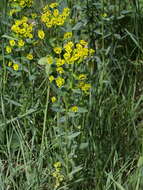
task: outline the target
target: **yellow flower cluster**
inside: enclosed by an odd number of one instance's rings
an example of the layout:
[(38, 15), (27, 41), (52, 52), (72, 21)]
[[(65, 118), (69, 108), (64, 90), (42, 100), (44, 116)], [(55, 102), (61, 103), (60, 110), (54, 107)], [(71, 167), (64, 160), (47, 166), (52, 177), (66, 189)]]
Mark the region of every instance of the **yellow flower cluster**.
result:
[(58, 3), (52, 3), (48, 5), (47, 5), (43, 8), (43, 12), (41, 16), (41, 21), (48, 27), (46, 28), (50, 28), (54, 26), (62, 26), (65, 22), (70, 13), (70, 12), (69, 8), (64, 8), (62, 12), (60, 12), (58, 8), (56, 7), (58, 7)]
[(56, 78), (56, 83), (59, 88), (61, 88), (65, 83), (65, 82), (64, 78), (63, 78), (59, 76), (59, 77)]
[(80, 74), (77, 79), (79, 80), (78, 87), (87, 94), (88, 94), (91, 87), (91, 84), (85, 82), (86, 78), (87, 80), (87, 75), (85, 74)]
[(54, 168), (55, 170), (52, 174), (52, 175), (55, 179), (56, 180), (55, 184), (55, 188), (58, 188), (63, 180), (64, 180), (64, 177), (61, 173), (61, 165), (62, 167), (61, 162), (57, 162), (54, 164)]
[[(86, 41), (82, 40), (79, 43), (75, 44), (71, 41), (66, 42), (63, 46), (64, 47), (58, 46), (53, 48), (53, 50), (58, 57), (59, 58), (55, 58), (51, 56), (48, 56), (48, 63), (51, 64), (56, 64), (56, 68), (54, 67), (57, 74), (57, 78), (52, 75), (49, 76), (49, 79), (50, 83), (54, 81), (55, 81), (58, 88), (60, 88), (64, 86), (66, 77), (66, 72), (65, 72), (68, 68), (69, 70), (69, 64), (73, 64), (77, 62), (79, 63), (83, 61), (84, 61), (84, 59), (91, 55), (95, 52), (93, 49), (89, 49), (87, 45), (89, 44)], [(88, 79), (86, 74), (81, 74), (75, 78), (80, 81), (78, 83), (78, 88), (79, 88), (86, 93), (88, 93), (90, 88), (91, 88), (91, 85), (87, 83), (86, 84), (84, 80)], [(65, 74), (64, 78), (62, 75), (62, 74)]]
[(11, 6), (11, 7), (15, 7), (20, 6), (21, 8), (30, 7), (31, 7), (31, 6), (33, 2), (33, 0), (9, 0), (9, 2)]
[(26, 38), (33, 38), (32, 29), (33, 31), (33, 23), (28, 23), (28, 18), (24, 16), (21, 20), (15, 20), (15, 23), (12, 25), (11, 30), (15, 33), (16, 33), (17, 36), (20, 36)]
[(8, 64), (8, 66), (13, 68), (13, 70), (18, 71), (19, 67), (20, 66), (16, 63), (12, 63), (12, 61), (9, 61)]
[(77, 106), (73, 106), (72, 108), (71, 106), (71, 111), (73, 112), (77, 112), (78, 111), (78, 107)]
[(83, 82), (79, 82), (78, 86), (81, 90), (87, 94), (88, 94), (91, 87), (91, 84), (87, 83), (86, 83), (82, 81)]
[(42, 30), (38, 30), (38, 36), (40, 39), (44, 39), (45, 35), (44, 31)]
[(68, 39), (72, 38), (72, 32), (66, 32), (64, 35), (64, 39)]
[[(62, 48), (60, 47), (56, 47), (54, 48), (54, 52), (57, 54), (61, 54), (64, 49), (64, 55), (63, 53), (64, 60), (66, 63), (71, 64), (75, 63), (76, 61), (81, 62), (88, 56), (92, 55), (95, 51), (92, 49), (88, 49), (87, 45), (89, 44), (86, 41), (82, 40), (81, 39), (80, 43), (77, 43), (76, 45), (71, 41), (67, 42), (64, 46), (63, 50)], [(59, 67), (60, 65), (61, 60), (59, 58), (58, 65)], [(62, 61), (63, 63), (63, 60)]]

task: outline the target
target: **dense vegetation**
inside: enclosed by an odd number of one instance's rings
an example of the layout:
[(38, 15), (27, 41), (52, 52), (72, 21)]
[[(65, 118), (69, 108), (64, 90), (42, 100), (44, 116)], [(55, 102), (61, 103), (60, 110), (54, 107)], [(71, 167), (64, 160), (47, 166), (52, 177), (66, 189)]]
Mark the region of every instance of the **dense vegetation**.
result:
[(0, 5), (0, 125), (0, 190), (116, 190), (143, 190), (143, 112), (142, 107), (143, 103), (142, 88), (143, 73), (142, 69), (143, 61), (143, 0), (137, 0), (59, 0), (55, 1), (49, 0), (1, 0)]

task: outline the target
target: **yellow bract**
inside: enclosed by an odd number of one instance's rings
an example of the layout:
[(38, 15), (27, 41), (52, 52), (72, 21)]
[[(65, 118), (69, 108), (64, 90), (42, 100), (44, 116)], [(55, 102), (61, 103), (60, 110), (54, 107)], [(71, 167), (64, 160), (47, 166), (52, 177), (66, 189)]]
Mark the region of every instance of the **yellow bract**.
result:
[(41, 21), (48, 27), (46, 28), (50, 28), (54, 26), (62, 26), (65, 22), (67, 18), (68, 17), (70, 12), (69, 8), (64, 8), (62, 12), (60, 12), (57, 6), (58, 6), (58, 3), (53, 3), (49, 5), (47, 5), (43, 8), (43, 12), (41, 16)]
[(26, 44), (25, 43), (21, 38), (18, 42), (18, 46), (21, 47), (22, 47)]
[(28, 60), (32, 60), (33, 59), (33, 55), (30, 53), (29, 54), (28, 53), (26, 57)]
[(56, 79), (56, 83), (59, 88), (60, 88), (64, 85), (65, 81), (64, 78), (60, 77), (59, 77), (57, 78)]
[(54, 76), (52, 75), (50, 77), (49, 75), (49, 80), (51, 83), (54, 79), (55, 80)]
[(42, 30), (38, 30), (38, 36), (40, 39), (44, 39), (45, 35), (44, 31)]
[(77, 112), (78, 111), (78, 107), (77, 106), (73, 106), (72, 108), (71, 106), (71, 111), (73, 112)]
[(11, 47), (10, 46), (6, 46), (6, 51), (7, 53), (11, 53), (12, 51)]
[(26, 38), (33, 38), (32, 29), (33, 31), (33, 23), (29, 23), (28, 20), (28, 18), (24, 16), (23, 16), (21, 20), (15, 20), (15, 22), (12, 26), (11, 28), (12, 32), (16, 33), (17, 36), (20, 36)]
[(52, 103), (56, 102), (56, 100), (57, 100), (55, 96), (54, 95), (51, 99)]
[(62, 52), (62, 48), (60, 47), (56, 47), (53, 49), (56, 54), (60, 54)]
[(64, 39), (67, 39), (72, 38), (72, 32), (66, 32), (64, 35)]
[(14, 65), (13, 63), (13, 68), (16, 72), (19, 68), (19, 65), (15, 63)]
[(15, 44), (16, 44), (14, 40), (9, 40), (10, 47), (11, 46), (15, 46)]

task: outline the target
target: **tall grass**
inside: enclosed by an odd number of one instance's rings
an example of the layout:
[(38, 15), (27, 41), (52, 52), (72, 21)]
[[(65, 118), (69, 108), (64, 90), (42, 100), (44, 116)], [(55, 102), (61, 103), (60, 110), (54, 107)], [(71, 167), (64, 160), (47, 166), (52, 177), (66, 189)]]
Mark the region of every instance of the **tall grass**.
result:
[[(143, 100), (142, 93), (142, 40), (142, 10), (143, 2), (138, 0), (134, 1), (96, 1), (92, 0), (78, 1), (68, 1), (59, 1), (71, 8), (71, 13), (74, 25), (72, 29), (75, 36), (75, 40), (82, 39), (87, 39), (92, 48), (96, 48), (96, 55), (88, 62), (86, 62), (87, 68), (83, 66), (81, 69), (88, 73), (92, 86), (89, 96), (85, 97), (84, 96), (78, 97), (82, 105), (87, 105), (85, 109), (75, 116), (69, 116), (67, 112), (58, 111), (52, 112), (50, 99), (53, 92), (50, 87), (48, 79), (44, 74), (44, 68), (39, 66), (29, 66), (27, 73), (23, 72), (14, 74), (7, 66), (4, 46), (6, 39), (2, 36), (8, 33), (9, 21), (7, 12), (8, 6), (7, 1), (2, 1), (0, 18), (1, 16), (0, 42), (1, 40), (0, 65), (0, 153), (0, 190), (49, 190), (53, 189), (74, 190), (142, 190), (143, 186), (142, 179), (143, 159), (142, 100)], [(62, 163), (61, 172), (64, 176), (64, 180), (59, 187), (55, 188), (55, 178), (51, 175), (55, 170), (53, 164), (58, 161)], [(61, 99), (63, 100), (66, 108), (69, 106), (68, 97), (74, 102), (77, 97), (69, 97), (70, 94), (61, 94), (58, 90), (58, 105), (62, 104)], [(50, 1), (37, 1), (38, 5), (35, 10), (42, 6)], [(38, 58), (43, 56), (37, 51)], [(58, 35), (58, 31), (54, 31), (54, 34)]]

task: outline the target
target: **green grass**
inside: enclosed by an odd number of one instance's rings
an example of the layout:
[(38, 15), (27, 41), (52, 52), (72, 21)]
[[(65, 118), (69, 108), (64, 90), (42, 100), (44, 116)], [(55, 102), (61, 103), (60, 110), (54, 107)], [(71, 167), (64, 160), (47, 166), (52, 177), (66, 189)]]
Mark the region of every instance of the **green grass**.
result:
[[(10, 35), (9, 30), (9, 24), (11, 21), (7, 14), (8, 8), (8, 2), (4, 1), (0, 6), (0, 40), (1, 44), (0, 57), (0, 190), (50, 190), (54, 189), (63, 190), (142, 190), (143, 186), (142, 178), (143, 162), (143, 129), (142, 118), (143, 114), (142, 105), (143, 97), (142, 78), (143, 74), (142, 67), (142, 44), (143, 40), (142, 29), (142, 10), (143, 2), (138, 0), (132, 2), (126, 1), (118, 3), (114, 1), (96, 1), (92, 0), (80, 1), (74, 1), (66, 0), (57, 2), (63, 2), (62, 6), (67, 5), (71, 8), (71, 14), (73, 22), (62, 28), (62, 32), (68, 27), (72, 29), (74, 34), (74, 40), (83, 39), (87, 39), (91, 48), (96, 48), (96, 52), (92, 59), (86, 61), (82, 66), (79, 65), (73, 66), (69, 73), (83, 72), (88, 74), (92, 87), (89, 95), (85, 97), (83, 93), (55, 89), (54, 85), (50, 85), (44, 67), (37, 64), (39, 59), (45, 56), (46, 48), (49, 48), (45, 41), (39, 48), (33, 47), (36, 57), (34, 62), (29, 64), (21, 71), (14, 72), (12, 68), (7, 66), (7, 55), (5, 51), (5, 46), (7, 39), (3, 35)], [(60, 161), (62, 165), (60, 171), (65, 178), (58, 188), (54, 188), (55, 183), (55, 179), (52, 175), (55, 170), (53, 164)], [(52, 36), (50, 43), (54, 45), (56, 37), (60, 40), (60, 33), (57, 28), (46, 35)], [(81, 112), (74, 114), (68, 113), (68, 107), (78, 104), (82, 107)], [(57, 107), (52, 107), (51, 98), (55, 92), (57, 99)], [(48, 1), (38, 1), (39, 5), (34, 9), (39, 13), (40, 7)], [(103, 17), (103, 13), (107, 13), (107, 17)], [(16, 52), (12, 58), (16, 60)]]

